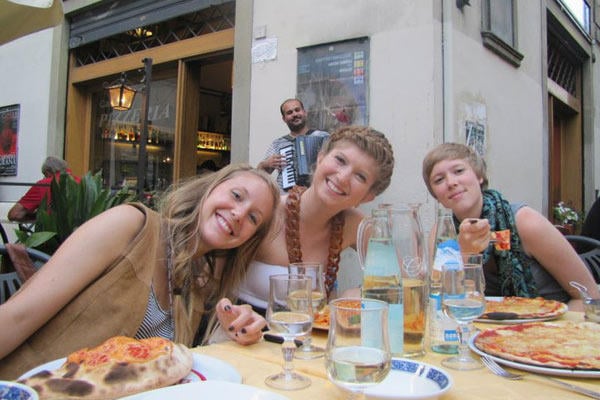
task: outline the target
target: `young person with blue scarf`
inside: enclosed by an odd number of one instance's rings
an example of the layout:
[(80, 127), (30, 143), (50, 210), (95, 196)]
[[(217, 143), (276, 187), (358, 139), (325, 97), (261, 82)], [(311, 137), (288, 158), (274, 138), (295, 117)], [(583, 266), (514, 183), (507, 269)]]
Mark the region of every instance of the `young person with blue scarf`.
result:
[[(487, 188), (486, 162), (470, 147), (455, 143), (444, 143), (431, 150), (423, 160), (423, 178), (430, 193), (445, 207), (452, 210), (462, 252), (482, 252), (484, 256), (484, 271), (486, 282), (486, 296), (499, 296), (541, 297), (566, 302), (571, 310), (583, 310), (583, 305), (577, 290), (568, 285), (570, 281), (576, 281), (586, 286), (591, 296), (599, 299), (600, 293), (590, 272), (569, 243), (548, 219), (535, 210), (522, 203), (510, 203), (498, 191)], [(490, 244), (490, 231), (510, 230), (510, 250), (499, 250)]]

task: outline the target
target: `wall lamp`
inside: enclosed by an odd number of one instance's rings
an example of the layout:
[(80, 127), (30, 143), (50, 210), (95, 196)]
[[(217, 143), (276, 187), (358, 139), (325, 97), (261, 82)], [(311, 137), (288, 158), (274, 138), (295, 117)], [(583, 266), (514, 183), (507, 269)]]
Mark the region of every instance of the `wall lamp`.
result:
[(106, 87), (109, 97), (111, 107), (115, 110), (121, 111), (125, 111), (130, 109), (133, 103), (134, 98), (137, 90), (126, 84), (126, 75), (123, 71), (120, 78), (116, 81), (110, 85)]
[[(144, 65), (144, 72), (142, 80), (143, 86), (141, 90), (142, 96), (140, 118), (140, 138), (138, 158), (137, 185), (137, 192), (139, 200), (144, 200), (144, 193), (146, 180), (147, 160), (148, 123), (149, 103), (152, 74), (152, 58), (144, 58), (142, 61)], [(115, 110), (122, 111), (129, 110), (132, 106), (136, 90), (126, 84), (126, 74), (122, 72), (120, 79), (106, 88), (109, 94), (111, 107)]]

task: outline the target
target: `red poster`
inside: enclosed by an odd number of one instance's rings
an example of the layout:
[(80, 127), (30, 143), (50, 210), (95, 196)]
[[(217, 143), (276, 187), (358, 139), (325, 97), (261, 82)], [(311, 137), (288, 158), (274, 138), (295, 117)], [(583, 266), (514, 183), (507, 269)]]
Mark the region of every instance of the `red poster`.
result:
[(20, 109), (20, 105), (9, 105), (11, 106), (0, 107), (0, 176), (17, 176), (17, 144)]

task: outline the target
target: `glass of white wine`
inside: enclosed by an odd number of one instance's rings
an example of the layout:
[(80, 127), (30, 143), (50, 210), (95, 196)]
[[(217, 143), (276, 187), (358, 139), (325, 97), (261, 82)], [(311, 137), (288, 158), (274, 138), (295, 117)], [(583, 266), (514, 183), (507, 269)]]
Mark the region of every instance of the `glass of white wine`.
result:
[[(313, 262), (298, 262), (289, 265), (288, 270), (289, 274), (301, 274), (309, 277), (311, 281), (312, 299), (312, 306), (313, 312), (316, 316), (323, 312), (327, 302), (324, 281), (323, 268), (321, 263)], [(304, 337), (303, 344), (297, 350), (295, 354), (295, 358), (302, 359), (312, 359), (322, 357), (325, 350), (312, 344), (311, 331)]]
[(283, 372), (269, 376), (265, 379), (265, 383), (271, 387), (282, 390), (296, 390), (308, 387), (312, 383), (308, 377), (294, 372), (292, 361), (296, 348), (294, 341), (295, 337), (304, 336), (312, 330), (313, 315), (311, 298), (312, 286), (310, 278), (304, 275), (294, 274), (279, 274), (269, 276), (270, 290), (266, 316), (270, 331), (283, 337), (282, 352), (284, 360)]
[(459, 354), (442, 360), (442, 365), (449, 368), (459, 370), (472, 370), (482, 368), (482, 364), (471, 356), (468, 344), (473, 320), (482, 315), (485, 309), (485, 280), (483, 271), (481, 254), (462, 254), (462, 264), (447, 264), (443, 266), (442, 277), (442, 308), (445, 314), (456, 321), (458, 325), (457, 330), (459, 337)]
[(388, 303), (373, 299), (342, 298), (330, 301), (330, 322), (327, 346), (325, 357), (328, 378), (336, 385), (351, 392), (350, 398), (364, 399), (364, 389), (379, 383), (389, 374), (391, 357), (387, 326), (388, 320)]

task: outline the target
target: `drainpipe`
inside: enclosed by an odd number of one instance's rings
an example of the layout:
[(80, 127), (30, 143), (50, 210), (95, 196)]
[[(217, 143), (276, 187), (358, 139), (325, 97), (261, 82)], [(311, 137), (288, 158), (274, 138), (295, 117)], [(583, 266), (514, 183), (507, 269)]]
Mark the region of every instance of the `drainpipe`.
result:
[(442, 60), (442, 85), (443, 102), (442, 106), (443, 118), (443, 142), (451, 141), (455, 141), (452, 134), (453, 130), (453, 89), (452, 46), (452, 36), (453, 32), (452, 23), (452, 4), (454, 0), (442, 0), (442, 32), (441, 36)]

